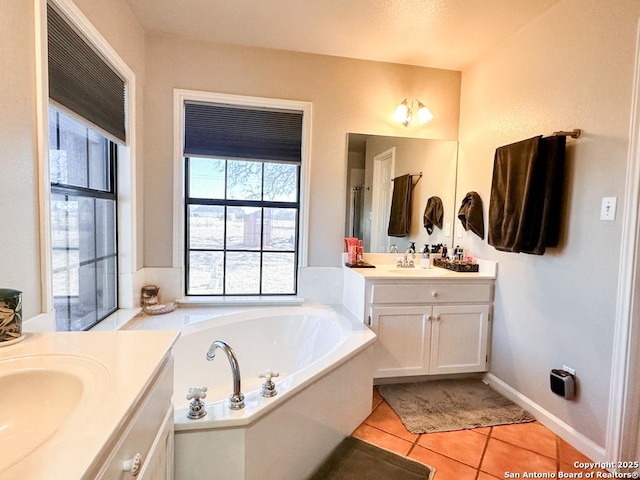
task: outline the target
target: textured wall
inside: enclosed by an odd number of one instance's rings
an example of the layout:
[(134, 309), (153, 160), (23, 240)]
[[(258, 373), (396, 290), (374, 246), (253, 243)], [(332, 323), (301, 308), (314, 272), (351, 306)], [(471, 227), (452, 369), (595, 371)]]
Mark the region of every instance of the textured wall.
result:
[(0, 230), (0, 288), (13, 288), (23, 292), (23, 317), (27, 318), (39, 313), (41, 300), (40, 275), (38, 196), (36, 146), (35, 75), (33, 2), (21, 0), (7, 0), (2, 2), (2, 13), (0, 17), (0, 60), (3, 72), (0, 78), (0, 183), (0, 209), (2, 226)]
[[(350, 132), (389, 135), (457, 139), (459, 112), (460, 72), (346, 59), (342, 58), (209, 43), (149, 34), (146, 49), (147, 54), (145, 100), (145, 203), (155, 208), (145, 210), (145, 267), (170, 266), (172, 261), (173, 115), (173, 89), (178, 88), (263, 97), (308, 101), (313, 103), (311, 158), (309, 267), (338, 266), (340, 253), (343, 249), (346, 172), (346, 134)], [(397, 104), (406, 96), (420, 98), (435, 115), (435, 120), (421, 127), (408, 128), (392, 123), (390, 116)]]
[[(577, 140), (569, 139), (566, 198), (561, 245), (540, 256), (499, 252), (469, 232), (464, 234), (463, 245), (482, 258), (495, 260), (499, 263), (493, 331), (491, 372), (511, 386), (598, 444), (604, 447), (609, 392), (622, 219), (636, 35), (640, 3), (634, 0), (611, 2), (565, 0), (490, 51), (463, 73), (458, 200), (469, 190), (479, 191), (485, 202), (485, 225), (488, 211), (494, 151), (496, 147), (541, 134), (547, 135), (557, 130), (583, 129), (584, 135)], [(549, 391), (548, 370), (568, 365), (577, 370), (579, 395), (575, 402), (567, 402)], [(605, 196), (618, 196), (618, 214), (614, 222), (599, 221), (600, 200)]]
[[(3, 70), (0, 81), (0, 200), (3, 227), (0, 231), (0, 288), (8, 287), (23, 291), (23, 317), (27, 319), (41, 313), (41, 291), (39, 211), (38, 199), (39, 195), (38, 165), (36, 143), (36, 76), (34, 2), (25, 0), (7, 0), (2, 2), (2, 13), (0, 17), (0, 60)], [(78, 0), (77, 5), (138, 76), (139, 87), (143, 85), (144, 34), (124, 1)], [(138, 118), (142, 118), (142, 94), (139, 90)], [(139, 248), (142, 249), (142, 221), (138, 226)], [(142, 179), (142, 162), (139, 163), (139, 178)], [(140, 121), (138, 132), (141, 144), (142, 130)], [(138, 215), (142, 217), (142, 205), (140, 201)], [(142, 144), (137, 153), (142, 155)], [(141, 267), (142, 255), (138, 255)], [(142, 192), (142, 183), (138, 187)]]

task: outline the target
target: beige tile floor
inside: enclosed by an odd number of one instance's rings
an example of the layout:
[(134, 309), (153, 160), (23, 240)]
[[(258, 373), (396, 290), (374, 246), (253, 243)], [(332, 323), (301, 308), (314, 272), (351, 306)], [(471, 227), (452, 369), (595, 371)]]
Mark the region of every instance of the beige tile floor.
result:
[(574, 462), (590, 462), (587, 458), (566, 442), (538, 422), (498, 426), (428, 434), (412, 434), (406, 429), (397, 415), (374, 387), (372, 413), (353, 433), (355, 437), (434, 467), (437, 471), (434, 480), (491, 480), (509, 478), (519, 478), (515, 474), (522, 476), (524, 472), (546, 473), (575, 472)]

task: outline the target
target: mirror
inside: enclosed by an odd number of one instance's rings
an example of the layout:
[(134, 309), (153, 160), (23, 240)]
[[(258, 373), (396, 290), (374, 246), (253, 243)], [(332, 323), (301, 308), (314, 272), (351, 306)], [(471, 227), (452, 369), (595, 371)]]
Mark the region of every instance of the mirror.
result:
[[(345, 227), (345, 236), (363, 239), (364, 252), (387, 252), (394, 243), (400, 253), (404, 252), (413, 241), (419, 253), (425, 244), (443, 244), (453, 248), (452, 234), (457, 214), (455, 199), (457, 164), (457, 141), (396, 137), (349, 133), (347, 140), (347, 185)], [(409, 234), (403, 237), (391, 237), (387, 235), (394, 178), (407, 174), (414, 175)], [(430, 236), (423, 225), (423, 217), (427, 201), (433, 195), (441, 198), (444, 212), (442, 230), (435, 226)]]

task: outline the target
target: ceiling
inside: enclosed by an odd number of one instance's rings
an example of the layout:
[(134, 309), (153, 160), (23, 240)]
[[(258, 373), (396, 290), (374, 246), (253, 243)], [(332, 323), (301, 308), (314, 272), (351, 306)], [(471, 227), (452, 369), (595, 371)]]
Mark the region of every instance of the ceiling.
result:
[(195, 38), (209, 41), (296, 51), (438, 68), (461, 70), (497, 42), (511, 35), (561, 0), (126, 0), (145, 31)]

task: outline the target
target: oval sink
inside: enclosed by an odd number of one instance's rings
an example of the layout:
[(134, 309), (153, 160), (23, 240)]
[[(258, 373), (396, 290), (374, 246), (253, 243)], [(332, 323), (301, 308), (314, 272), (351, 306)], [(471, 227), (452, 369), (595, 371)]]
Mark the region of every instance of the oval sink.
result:
[(7, 359), (0, 362), (0, 383), (2, 390), (0, 399), (0, 473), (31, 453), (48, 440), (80, 410), (86, 405), (92, 404), (89, 397), (95, 396), (95, 386), (100, 384), (104, 386), (108, 378), (106, 368), (99, 363), (88, 358), (72, 355), (34, 355)]

